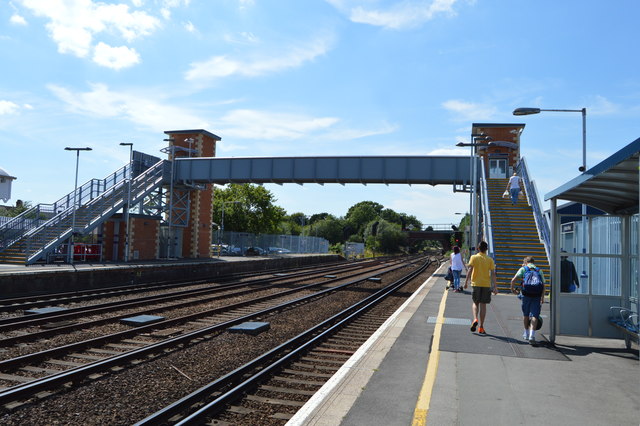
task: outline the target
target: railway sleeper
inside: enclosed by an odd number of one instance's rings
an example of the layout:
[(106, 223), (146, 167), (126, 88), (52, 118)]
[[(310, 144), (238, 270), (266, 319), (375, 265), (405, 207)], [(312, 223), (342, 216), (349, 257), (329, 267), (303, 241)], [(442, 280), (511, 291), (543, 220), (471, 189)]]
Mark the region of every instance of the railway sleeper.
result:
[(308, 371), (293, 369), (284, 369), (283, 368), (282, 373), (290, 374), (295, 376), (314, 377), (328, 379), (332, 377), (334, 373), (320, 373)]
[(246, 400), (253, 401), (261, 403), (277, 405), (283, 405), (293, 407), (302, 407), (305, 403), (305, 402), (267, 397), (263, 397), (254, 395), (246, 395), (245, 398)]
[(298, 369), (322, 370), (328, 371), (332, 371), (334, 372), (339, 370), (339, 367), (335, 366), (325, 366), (314, 364), (309, 364), (297, 362), (292, 365), (293, 368)]
[(288, 388), (266, 385), (262, 385), (258, 388), (265, 391), (288, 394), (308, 396), (312, 396), (317, 392), (315, 391), (304, 390), (300, 389)]

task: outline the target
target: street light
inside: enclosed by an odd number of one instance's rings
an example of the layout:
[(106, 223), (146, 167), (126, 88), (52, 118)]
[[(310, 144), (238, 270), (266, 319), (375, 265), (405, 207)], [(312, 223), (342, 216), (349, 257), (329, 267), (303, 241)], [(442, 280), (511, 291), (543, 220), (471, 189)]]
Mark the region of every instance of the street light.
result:
[(75, 228), (75, 223), (77, 203), (77, 185), (78, 177), (79, 159), (79, 155), (80, 151), (90, 151), (93, 149), (89, 147), (65, 147), (64, 149), (68, 151), (76, 151), (77, 156), (76, 157), (75, 181), (74, 188), (74, 198), (72, 216), (72, 226), (69, 247), (68, 259), (69, 263), (73, 264), (73, 248)]
[[(471, 143), (458, 142), (455, 146), (462, 147), (468, 146), (471, 148), (470, 159), (470, 174), (472, 182), (470, 193), (470, 213), (471, 211), (470, 219), (471, 235), (469, 247), (471, 249), (475, 249), (476, 245), (477, 233), (476, 208), (477, 202), (477, 174), (475, 148), (479, 146), (493, 146), (492, 142), (493, 138), (482, 133), (471, 133)], [(485, 141), (482, 143), (479, 141)]]
[(222, 235), (224, 231), (224, 219), (225, 205), (228, 204), (237, 204), (242, 203), (239, 201), (223, 201), (222, 206), (221, 222), (219, 231), (218, 240), (218, 257), (220, 257), (221, 249), (221, 241)]
[(513, 115), (517, 116), (537, 114), (544, 111), (559, 112), (580, 112), (582, 115), (582, 152), (582, 166), (580, 166), (578, 170), (582, 172), (586, 171), (586, 108), (578, 109), (542, 109), (538, 108), (520, 107), (522, 108), (517, 108), (513, 111)]
[(125, 246), (124, 261), (128, 263), (129, 257), (129, 212), (131, 200), (132, 173), (132, 151), (133, 143), (120, 143), (119, 146), (128, 146), (130, 151), (128, 171), (128, 178), (127, 201), (126, 208), (124, 209), (125, 231)]

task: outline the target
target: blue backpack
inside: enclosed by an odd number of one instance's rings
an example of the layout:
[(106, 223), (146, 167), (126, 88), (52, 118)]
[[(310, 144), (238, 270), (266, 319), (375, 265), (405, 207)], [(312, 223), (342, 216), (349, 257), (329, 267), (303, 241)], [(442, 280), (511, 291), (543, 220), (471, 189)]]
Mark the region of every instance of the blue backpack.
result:
[(525, 270), (522, 286), (522, 291), (523, 295), (533, 297), (541, 296), (544, 290), (544, 286), (538, 267), (530, 268), (524, 265), (524, 272)]

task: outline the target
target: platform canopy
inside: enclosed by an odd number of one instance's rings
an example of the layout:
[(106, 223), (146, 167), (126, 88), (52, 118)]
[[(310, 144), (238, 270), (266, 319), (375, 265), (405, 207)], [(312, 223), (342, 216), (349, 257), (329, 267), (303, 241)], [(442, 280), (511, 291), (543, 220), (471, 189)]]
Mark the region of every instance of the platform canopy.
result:
[(545, 195), (545, 200), (560, 199), (582, 203), (599, 209), (610, 214), (625, 215), (638, 213), (639, 207), (639, 177), (640, 155), (640, 137), (633, 142), (600, 163), (586, 171), (577, 177)]

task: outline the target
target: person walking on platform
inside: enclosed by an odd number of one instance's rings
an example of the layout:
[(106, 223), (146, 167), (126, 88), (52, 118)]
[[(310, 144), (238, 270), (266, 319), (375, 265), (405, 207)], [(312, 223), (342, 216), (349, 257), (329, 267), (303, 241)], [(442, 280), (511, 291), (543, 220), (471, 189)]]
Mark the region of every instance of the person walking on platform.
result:
[(524, 328), (523, 337), (526, 340), (532, 345), (536, 345), (535, 336), (535, 332), (537, 328), (540, 316), (541, 306), (544, 302), (544, 275), (541, 269), (536, 267), (534, 257), (528, 256), (523, 259), (523, 265), (516, 273), (511, 281), (511, 290), (514, 294), (518, 294), (518, 289), (515, 288), (516, 281), (522, 282), (521, 292), (522, 296), (521, 301)]
[(474, 320), (470, 329), (474, 333), (479, 324), (478, 334), (486, 334), (484, 327), (484, 323), (486, 315), (487, 304), (491, 302), (491, 293), (497, 294), (495, 264), (492, 258), (487, 255), (488, 245), (484, 240), (478, 246), (479, 253), (471, 256), (468, 266), (468, 271), (465, 282), (464, 287), (466, 289), (470, 280), (473, 289), (472, 294), (472, 311)]
[(516, 205), (518, 197), (520, 190), (520, 179), (515, 171), (511, 177), (510, 177), (506, 187), (505, 191), (509, 191), (511, 198), (512, 205)]
[(453, 291), (458, 292), (462, 292), (462, 289), (460, 285), (460, 278), (463, 267), (467, 270), (466, 266), (463, 261), (461, 255), (459, 246), (454, 246), (450, 258), (451, 262), (451, 266), (453, 277)]

